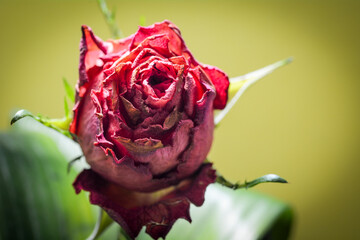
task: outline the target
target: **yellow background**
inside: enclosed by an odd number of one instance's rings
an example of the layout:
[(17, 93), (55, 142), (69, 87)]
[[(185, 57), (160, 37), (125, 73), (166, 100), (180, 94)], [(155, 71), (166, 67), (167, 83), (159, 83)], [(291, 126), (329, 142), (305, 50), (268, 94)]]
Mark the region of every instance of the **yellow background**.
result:
[[(231, 76), (238, 76), (290, 56), (296, 58), (293, 63), (275, 72), (248, 90), (237, 105), (216, 130), (214, 143), (209, 158), (214, 162), (217, 169), (231, 180), (250, 180), (268, 173), (276, 173), (290, 181), (289, 185), (265, 184), (255, 189), (294, 205), (297, 216), (292, 239), (360, 239), (360, 203), (359, 182), (360, 156), (359, 135), (360, 38), (360, 1), (273, 1), (267, 0), (241, 1), (111, 1), (108, 6), (116, 8), (118, 24), (126, 36), (135, 32), (141, 16), (145, 16), (148, 25), (166, 19), (173, 21), (181, 30), (188, 47), (199, 61), (220, 67)], [(0, 105), (0, 129), (7, 129), (11, 113), (16, 109), (23, 108), (52, 117), (62, 117), (64, 92), (61, 77), (66, 77), (72, 85), (77, 81), (78, 51), (81, 23), (91, 26), (96, 34), (104, 39), (110, 38), (110, 34), (95, 1), (20, 1), (0, 0)]]

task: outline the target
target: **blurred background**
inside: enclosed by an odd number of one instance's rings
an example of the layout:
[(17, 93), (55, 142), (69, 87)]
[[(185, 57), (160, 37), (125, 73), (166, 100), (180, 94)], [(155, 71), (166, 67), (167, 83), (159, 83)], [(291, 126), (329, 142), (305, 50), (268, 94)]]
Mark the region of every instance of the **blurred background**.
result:
[[(295, 59), (293, 63), (273, 73), (249, 89), (216, 131), (212, 150), (209, 157), (219, 171), (233, 181), (251, 180), (268, 173), (275, 173), (287, 179), (289, 184), (266, 184), (256, 187), (256, 191), (263, 192), (290, 204), (295, 208), (296, 220), (291, 239), (360, 239), (359, 223), (360, 209), (360, 185), (358, 181), (360, 165), (360, 114), (359, 110), (360, 96), (360, 44), (360, 2), (347, 0), (337, 1), (282, 1), (278, 0), (232, 1), (156, 1), (138, 1), (108, 1), (109, 7), (116, 9), (116, 18), (118, 25), (126, 36), (135, 33), (142, 17), (148, 25), (167, 19), (173, 21), (180, 29), (188, 47), (199, 61), (219, 67), (233, 77), (252, 71), (274, 62), (291, 56)], [(0, 46), (1, 57), (0, 62), (0, 129), (10, 129), (9, 122), (15, 111), (22, 108), (51, 117), (62, 117), (65, 92), (62, 85), (63, 76), (74, 86), (78, 76), (77, 72), (80, 34), (80, 25), (85, 24), (91, 26), (95, 34), (105, 40), (111, 36), (96, 2), (88, 0), (39, 1), (0, 0), (0, 27), (1, 31)]]

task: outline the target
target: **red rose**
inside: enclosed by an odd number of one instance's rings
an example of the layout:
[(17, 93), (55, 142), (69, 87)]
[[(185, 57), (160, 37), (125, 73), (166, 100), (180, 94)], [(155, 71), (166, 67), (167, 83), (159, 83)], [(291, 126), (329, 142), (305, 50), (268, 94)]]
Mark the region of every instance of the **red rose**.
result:
[(198, 63), (187, 48), (177, 27), (168, 20), (148, 27), (142, 27), (133, 35), (124, 39), (103, 41), (96, 37), (88, 27), (82, 26), (83, 37), (81, 43), (80, 70), (80, 78), (77, 86), (76, 103), (74, 110), (74, 119), (69, 130), (76, 136), (91, 169), (81, 173), (74, 184), (78, 193), (82, 189), (92, 192), (90, 198), (92, 203), (100, 205), (133, 237), (137, 236), (142, 226), (146, 224), (148, 233), (154, 238), (165, 237), (175, 220), (181, 217), (190, 220), (188, 212), (190, 201), (199, 206), (204, 202), (203, 196), (206, 186), (216, 179), (210, 164), (203, 163), (211, 147), (214, 127), (213, 109), (222, 109), (226, 105), (229, 82), (227, 75), (217, 68)]

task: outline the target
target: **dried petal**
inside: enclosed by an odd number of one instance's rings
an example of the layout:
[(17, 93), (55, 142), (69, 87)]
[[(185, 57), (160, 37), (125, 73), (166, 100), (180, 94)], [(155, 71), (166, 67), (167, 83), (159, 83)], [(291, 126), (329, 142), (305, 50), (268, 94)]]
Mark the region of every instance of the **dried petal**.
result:
[(200, 207), (204, 201), (204, 194), (207, 186), (215, 181), (216, 177), (215, 172), (211, 167), (211, 164), (204, 164), (192, 177), (185, 179), (176, 185), (166, 189), (151, 193), (141, 193), (128, 190), (108, 181), (92, 170), (84, 170), (77, 178), (74, 184), (77, 194), (82, 190), (90, 191), (90, 203), (101, 206), (114, 220), (118, 222), (131, 238), (135, 238), (139, 233), (142, 227), (146, 225), (146, 232), (155, 239), (166, 236), (177, 219), (182, 218), (192, 222), (189, 213), (190, 202)]

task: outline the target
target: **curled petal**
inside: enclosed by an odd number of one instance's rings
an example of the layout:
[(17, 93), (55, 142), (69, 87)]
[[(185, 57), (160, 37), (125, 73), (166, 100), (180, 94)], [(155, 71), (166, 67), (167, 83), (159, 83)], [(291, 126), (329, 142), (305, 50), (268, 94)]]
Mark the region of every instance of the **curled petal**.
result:
[(98, 37), (94, 35), (90, 27), (84, 25), (83, 27), (82, 25), (82, 39), (80, 45), (80, 57), (84, 58), (82, 62), (80, 59), (80, 64), (84, 66), (86, 71), (96, 65), (99, 57), (107, 53), (107, 48), (105, 43)]
[(108, 54), (115, 57), (116, 55), (117, 57), (123, 54), (130, 49), (129, 48), (129, 47), (131, 43), (134, 36), (134, 35), (135, 34), (131, 35), (130, 36), (123, 39), (114, 40), (110, 39), (106, 41), (111, 47), (108, 48)]
[(134, 37), (130, 48), (132, 49), (136, 47), (143, 41), (147, 38), (152, 36), (161, 35), (165, 35), (169, 38), (170, 42), (169, 46), (170, 50), (176, 54), (177, 56), (182, 55), (182, 50), (187, 47), (185, 47), (179, 30), (175, 25), (168, 21), (164, 21), (164, 22), (154, 24), (148, 27), (140, 27)]
[(79, 75), (79, 80), (76, 86), (76, 104), (73, 110), (74, 112), (74, 117), (70, 127), (70, 132), (76, 135), (78, 126), (77, 126), (79, 119), (79, 113), (81, 110), (83, 103), (81, 100), (92, 86), (102, 69), (96, 66), (100, 64), (99, 61), (100, 61), (102, 67), (102, 61), (98, 58), (104, 55), (107, 51), (106, 44), (99, 38), (93, 34), (92, 29), (84, 25), (82, 28), (82, 38), (80, 44), (80, 52)]
[(217, 68), (212, 66), (207, 65), (203, 65), (202, 67), (211, 80), (216, 90), (216, 97), (214, 101), (214, 109), (221, 109), (225, 108), (228, 98), (229, 79), (227, 75), (224, 72)]
[[(183, 152), (182, 158), (182, 162), (177, 166), (178, 178), (181, 178), (192, 174), (193, 169), (197, 169), (202, 163), (206, 158), (207, 154), (210, 150), (213, 137), (213, 131), (211, 131), (214, 127), (213, 119), (212, 102), (208, 99), (213, 99), (215, 94), (215, 93), (211, 91), (206, 91), (201, 101), (197, 102), (196, 109), (194, 119), (194, 123), (195, 127), (192, 128), (190, 144), (188, 145), (187, 150)], [(188, 161), (189, 158), (193, 161)]]
[(142, 154), (154, 151), (157, 149), (162, 148), (163, 146), (162, 142), (160, 140), (144, 138), (142, 139), (138, 139), (134, 141), (131, 141), (130, 139), (118, 136), (114, 136), (113, 138), (115, 139), (121, 144), (130, 152), (136, 152), (134, 153)]
[(90, 202), (103, 208), (114, 220), (118, 222), (131, 238), (135, 238), (139, 233), (142, 227), (146, 225), (146, 232), (155, 239), (165, 238), (170, 229), (177, 219), (182, 218), (192, 222), (189, 213), (190, 202), (200, 207), (204, 201), (204, 194), (207, 186), (215, 181), (216, 177), (215, 173), (210, 164), (205, 164), (191, 177), (184, 180), (175, 186), (152, 193), (141, 193), (128, 190), (108, 181), (92, 170), (84, 170), (77, 178), (73, 184), (77, 193), (83, 190), (90, 192)]
[(120, 98), (123, 104), (124, 108), (124, 109), (128, 115), (130, 120), (131, 120), (133, 124), (137, 124), (135, 123), (139, 120), (141, 113), (141, 111), (134, 107), (132, 103), (125, 98), (121, 96), (120, 97)]

